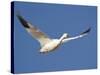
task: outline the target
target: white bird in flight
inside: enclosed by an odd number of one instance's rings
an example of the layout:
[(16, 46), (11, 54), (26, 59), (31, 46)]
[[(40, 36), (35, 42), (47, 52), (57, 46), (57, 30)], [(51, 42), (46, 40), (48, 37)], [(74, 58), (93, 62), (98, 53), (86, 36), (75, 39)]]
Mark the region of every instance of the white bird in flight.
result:
[(71, 40), (77, 39), (85, 36), (90, 32), (91, 28), (89, 28), (85, 31), (81, 33), (81, 34), (74, 37), (69, 37), (67, 33), (65, 33), (58, 39), (54, 39), (50, 38), (45, 34), (41, 31), (39, 31), (41, 30), (31, 24), (22, 17), (21, 15), (17, 14), (17, 16), (19, 20), (26, 30), (31, 34), (33, 38), (37, 39), (37, 40), (40, 44), (41, 48), (39, 52), (42, 53), (46, 53), (52, 51), (53, 51), (62, 44)]

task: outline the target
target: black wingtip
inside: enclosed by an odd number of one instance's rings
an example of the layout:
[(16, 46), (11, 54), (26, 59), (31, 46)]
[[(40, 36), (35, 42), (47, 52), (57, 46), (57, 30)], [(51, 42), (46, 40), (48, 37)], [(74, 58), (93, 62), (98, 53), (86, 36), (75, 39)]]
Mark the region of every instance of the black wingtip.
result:
[(26, 28), (30, 28), (30, 26), (29, 26), (27, 21), (18, 13), (16, 15), (19, 20), (24, 27)]
[(85, 34), (90, 32), (91, 30), (91, 28), (88, 28), (87, 30), (81, 33), (81, 34)]

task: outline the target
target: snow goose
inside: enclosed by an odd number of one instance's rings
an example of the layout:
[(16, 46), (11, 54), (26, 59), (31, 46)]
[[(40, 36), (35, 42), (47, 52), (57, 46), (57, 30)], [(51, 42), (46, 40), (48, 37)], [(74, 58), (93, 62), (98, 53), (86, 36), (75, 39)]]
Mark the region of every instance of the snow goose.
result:
[(68, 35), (69, 34), (65, 33), (58, 39), (52, 39), (50, 38), (36, 27), (31, 24), (22, 17), (21, 15), (17, 14), (17, 18), (18, 18), (20, 22), (29, 33), (36, 39), (37, 39), (37, 40), (40, 44), (41, 48), (39, 52), (44, 53), (46, 53), (54, 50), (58, 47), (63, 43), (67, 42), (71, 40), (77, 39), (85, 36), (90, 32), (91, 28), (90, 28), (83, 32), (79, 35), (74, 37), (68, 37)]

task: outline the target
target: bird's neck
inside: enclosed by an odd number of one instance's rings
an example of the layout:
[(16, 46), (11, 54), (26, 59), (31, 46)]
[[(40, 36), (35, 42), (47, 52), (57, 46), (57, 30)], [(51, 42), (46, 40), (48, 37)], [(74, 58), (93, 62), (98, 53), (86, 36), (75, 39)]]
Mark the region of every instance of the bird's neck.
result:
[(61, 38), (60, 37), (59, 41), (62, 42), (64, 38), (62, 35)]

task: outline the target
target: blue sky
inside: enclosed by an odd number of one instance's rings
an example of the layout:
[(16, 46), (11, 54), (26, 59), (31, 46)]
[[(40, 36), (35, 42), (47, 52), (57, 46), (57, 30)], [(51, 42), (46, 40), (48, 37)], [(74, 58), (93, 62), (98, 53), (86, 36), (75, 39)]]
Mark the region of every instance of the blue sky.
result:
[[(97, 53), (97, 8), (94, 6), (88, 6), (70, 5), (53, 4), (37, 3), (31, 3), (19, 2), (15, 2), (14, 9), (14, 59), (15, 73), (37, 72), (51, 71), (68, 70), (90, 69), (96, 68), (97, 63), (96, 59)], [(52, 38), (59, 38), (63, 35), (61, 34), (65, 33), (65, 32), (69, 34), (69, 36), (73, 36), (77, 35), (82, 32), (86, 30), (87, 28), (91, 27), (91, 31), (88, 36), (75, 40), (71, 41), (60, 46), (59, 48), (52, 52), (45, 54), (40, 54), (39, 51), (40, 47), (38, 41), (33, 38), (27, 32), (16, 17), (16, 13), (17, 11), (28, 21), (39, 28), (49, 36)]]

